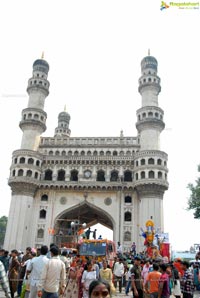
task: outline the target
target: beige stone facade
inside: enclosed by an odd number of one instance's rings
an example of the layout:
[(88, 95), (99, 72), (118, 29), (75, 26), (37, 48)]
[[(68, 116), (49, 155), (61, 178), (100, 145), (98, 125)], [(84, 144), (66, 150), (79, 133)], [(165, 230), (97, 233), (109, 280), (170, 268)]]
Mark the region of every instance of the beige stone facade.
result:
[(134, 240), (139, 250), (143, 248), (143, 240), (140, 234), (140, 227), (145, 227), (145, 222), (151, 218), (163, 232), (163, 199), (164, 191), (168, 188), (167, 175), (167, 154), (161, 151), (159, 138), (164, 126), (163, 117), (164, 113), (162, 109), (158, 107), (158, 95), (160, 91), (160, 80), (157, 74), (157, 60), (151, 56), (147, 56), (142, 60), (141, 67), (142, 75), (139, 81), (139, 91), (142, 97), (142, 107), (137, 110), (137, 120), (136, 127), (139, 134), (135, 137), (125, 137), (122, 132), (118, 137), (85, 137), (77, 138), (71, 137), (71, 131), (69, 127), (70, 115), (64, 111), (58, 115), (58, 124), (53, 137), (40, 137), (46, 128), (46, 114), (43, 110), (46, 96), (49, 92), (49, 83), (47, 79), (49, 68), (48, 63), (42, 59), (36, 60), (33, 65), (33, 76), (29, 79), (27, 91), (29, 96), (28, 107), (22, 111), (22, 119), (20, 124), (23, 134), (21, 148), (13, 152), (9, 183), (12, 193), (9, 217), (4, 247), (8, 249), (16, 248), (23, 249), (27, 246), (37, 247), (54, 242), (61, 246), (71, 241), (74, 236), (70, 223), (75, 220), (77, 224), (85, 222), (89, 226), (99, 223), (113, 230), (113, 239), (122, 243), (124, 251), (128, 251)]

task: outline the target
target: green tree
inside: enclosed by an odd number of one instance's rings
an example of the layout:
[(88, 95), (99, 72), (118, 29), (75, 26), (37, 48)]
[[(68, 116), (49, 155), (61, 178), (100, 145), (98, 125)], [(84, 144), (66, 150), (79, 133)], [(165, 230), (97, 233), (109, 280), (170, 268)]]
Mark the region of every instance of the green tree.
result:
[(3, 246), (5, 235), (6, 231), (6, 227), (8, 219), (9, 218), (5, 216), (1, 216), (3, 217), (0, 217), (0, 246)]
[[(191, 193), (190, 192), (190, 196), (188, 200), (188, 205), (187, 210), (194, 210), (194, 212), (193, 214), (195, 219), (200, 219), (200, 178), (199, 178), (195, 181), (195, 185), (190, 183), (189, 185), (188, 183), (188, 187)], [(198, 172), (200, 172), (200, 164), (198, 167)]]

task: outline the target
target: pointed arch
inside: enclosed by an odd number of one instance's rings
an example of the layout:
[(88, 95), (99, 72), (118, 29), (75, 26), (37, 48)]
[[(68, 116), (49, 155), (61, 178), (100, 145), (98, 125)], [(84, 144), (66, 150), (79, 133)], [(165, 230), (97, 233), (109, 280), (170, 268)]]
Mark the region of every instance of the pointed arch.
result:
[(52, 177), (53, 173), (52, 170), (49, 169), (45, 171), (45, 175), (44, 180), (52, 181)]
[(128, 170), (127, 169), (124, 173), (124, 181), (127, 182), (131, 182), (132, 180), (132, 172)]
[(72, 170), (70, 174), (70, 181), (78, 181), (78, 171), (76, 170)]
[(60, 181), (65, 181), (65, 171), (62, 169), (58, 171), (58, 173), (57, 180)]
[(97, 179), (95, 180), (100, 181), (105, 181), (105, 172), (103, 170), (99, 170), (97, 173)]
[(115, 170), (111, 172), (110, 182), (111, 181), (118, 181), (119, 176), (118, 175), (118, 171)]

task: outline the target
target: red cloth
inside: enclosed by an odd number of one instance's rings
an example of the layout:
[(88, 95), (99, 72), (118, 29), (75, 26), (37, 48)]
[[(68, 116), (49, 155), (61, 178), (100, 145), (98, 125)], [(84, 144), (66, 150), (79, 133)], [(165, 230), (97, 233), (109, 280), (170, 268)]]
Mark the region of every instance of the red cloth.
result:
[(162, 256), (163, 257), (167, 256), (169, 260), (170, 258), (170, 244), (168, 243), (162, 243), (161, 247), (160, 252)]

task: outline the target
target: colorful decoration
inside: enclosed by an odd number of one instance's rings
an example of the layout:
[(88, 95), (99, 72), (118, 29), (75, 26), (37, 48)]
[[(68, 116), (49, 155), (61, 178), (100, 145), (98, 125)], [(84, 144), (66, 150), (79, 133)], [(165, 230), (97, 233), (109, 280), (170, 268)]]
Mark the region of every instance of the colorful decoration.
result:
[(146, 231), (145, 231), (141, 228), (140, 228), (142, 232), (141, 237), (142, 235), (145, 239), (144, 243), (145, 247), (147, 245), (151, 245), (153, 243), (154, 239), (155, 231), (154, 226), (154, 222), (152, 220), (148, 220), (146, 223)]
[(146, 225), (146, 230), (144, 231), (141, 227), (140, 229), (142, 233), (141, 232), (140, 236), (144, 237), (144, 244), (146, 248), (145, 250), (145, 254), (149, 257), (153, 259), (159, 258), (162, 257), (168, 257), (169, 259), (169, 243), (164, 243), (165, 239), (166, 238), (162, 236), (164, 235), (163, 233), (161, 234), (158, 233), (159, 229), (155, 230), (154, 223), (152, 220), (148, 220), (145, 225)]

